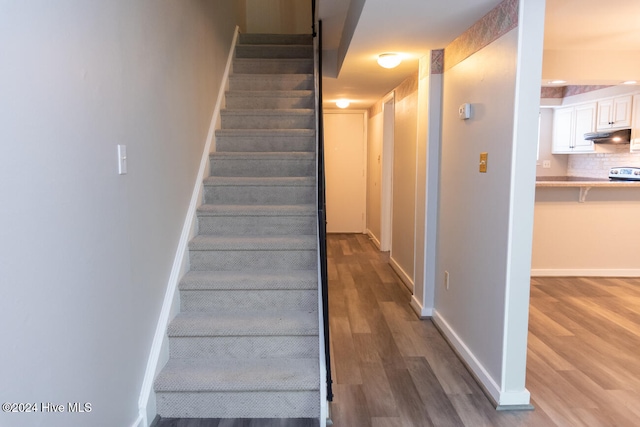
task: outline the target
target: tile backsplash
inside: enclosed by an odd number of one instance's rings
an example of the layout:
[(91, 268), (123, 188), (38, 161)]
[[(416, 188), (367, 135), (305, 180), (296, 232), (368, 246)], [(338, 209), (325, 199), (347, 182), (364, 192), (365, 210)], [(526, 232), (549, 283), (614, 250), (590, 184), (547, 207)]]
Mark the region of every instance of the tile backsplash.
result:
[(631, 166), (640, 167), (640, 153), (630, 153), (628, 144), (620, 145), (596, 145), (596, 153), (580, 154), (575, 154), (569, 155), (567, 173), (567, 175), (594, 178), (607, 178), (610, 167)]

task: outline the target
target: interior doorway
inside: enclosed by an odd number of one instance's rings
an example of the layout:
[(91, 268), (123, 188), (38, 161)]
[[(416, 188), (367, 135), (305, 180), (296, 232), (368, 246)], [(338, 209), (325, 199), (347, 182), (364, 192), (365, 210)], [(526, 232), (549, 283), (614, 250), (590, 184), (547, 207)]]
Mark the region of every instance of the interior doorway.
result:
[(327, 233), (365, 233), (366, 191), (366, 113), (362, 111), (351, 111), (347, 112), (338, 111), (324, 113), (324, 134), (326, 175), (327, 221)]

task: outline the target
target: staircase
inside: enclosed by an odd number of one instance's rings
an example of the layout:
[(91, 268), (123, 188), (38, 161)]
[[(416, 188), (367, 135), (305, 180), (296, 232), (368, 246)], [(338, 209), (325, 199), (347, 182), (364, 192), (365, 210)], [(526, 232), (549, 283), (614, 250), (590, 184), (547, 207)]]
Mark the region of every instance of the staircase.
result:
[(242, 34), (237, 46), (224, 109), (221, 113), (221, 129), (216, 132), (216, 151), (210, 155), (211, 175), (204, 180), (204, 204), (198, 209), (198, 233), (189, 244), (190, 270), (180, 282), (180, 311), (168, 328), (171, 358), (155, 380), (157, 411), (162, 418), (317, 418), (320, 414), (320, 381), (319, 354), (315, 132), (315, 110), (312, 37), (307, 35), (292, 36)]

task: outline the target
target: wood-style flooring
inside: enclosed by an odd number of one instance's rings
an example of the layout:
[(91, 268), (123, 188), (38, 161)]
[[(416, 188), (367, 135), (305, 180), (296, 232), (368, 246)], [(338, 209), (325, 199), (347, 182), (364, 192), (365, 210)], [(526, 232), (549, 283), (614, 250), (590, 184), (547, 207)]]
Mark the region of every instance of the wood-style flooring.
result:
[(337, 234), (329, 236), (329, 254), (330, 318), (334, 388), (332, 419), (335, 427), (484, 426), (512, 427), (525, 426), (640, 426), (640, 279), (546, 278), (532, 279), (527, 385), (535, 410), (497, 412), (430, 320), (419, 320), (409, 306), (410, 294), (388, 265), (388, 254), (378, 252), (366, 235)]

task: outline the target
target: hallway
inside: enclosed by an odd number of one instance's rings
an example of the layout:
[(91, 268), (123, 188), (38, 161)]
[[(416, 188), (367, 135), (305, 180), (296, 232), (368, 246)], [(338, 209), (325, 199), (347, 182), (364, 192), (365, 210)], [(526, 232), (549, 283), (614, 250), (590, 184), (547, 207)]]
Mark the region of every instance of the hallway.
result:
[[(334, 395), (332, 418), (335, 427), (482, 426), (632, 426), (638, 423), (640, 402), (636, 380), (640, 367), (637, 357), (639, 322), (640, 280), (603, 279), (604, 285), (588, 279), (532, 279), (532, 299), (527, 384), (535, 411), (497, 412), (430, 320), (418, 320), (409, 305), (410, 294), (388, 265), (388, 254), (379, 252), (364, 234), (335, 234), (328, 237), (330, 314)], [(607, 304), (615, 304), (614, 295), (633, 297), (635, 312), (627, 308), (630, 320), (615, 319), (621, 328), (603, 321), (607, 310), (595, 310), (592, 300), (575, 303), (574, 293), (577, 285), (588, 293), (580, 296), (607, 296)], [(599, 355), (592, 359), (588, 341), (598, 338)], [(616, 362), (614, 369), (599, 365), (605, 358)], [(564, 299), (575, 304), (570, 308), (558, 304)], [(604, 336), (611, 336), (611, 344), (606, 344)], [(601, 290), (597, 286), (606, 286), (612, 293)], [(608, 373), (615, 376), (607, 381), (604, 376)], [(561, 326), (563, 315), (567, 320), (566, 326)], [(619, 354), (615, 355), (613, 345), (617, 346)], [(591, 310), (599, 314), (595, 317), (590, 315)], [(580, 304), (586, 311), (580, 312)]]

